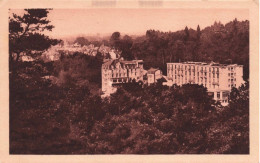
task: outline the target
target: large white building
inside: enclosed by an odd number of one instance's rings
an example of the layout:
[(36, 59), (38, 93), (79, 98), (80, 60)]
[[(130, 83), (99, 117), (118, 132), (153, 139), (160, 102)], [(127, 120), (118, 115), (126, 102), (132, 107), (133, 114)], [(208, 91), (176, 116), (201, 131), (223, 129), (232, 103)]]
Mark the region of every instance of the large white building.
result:
[(167, 77), (170, 83), (173, 84), (181, 85), (189, 83), (202, 85), (208, 89), (209, 95), (213, 96), (214, 100), (220, 101), (224, 105), (228, 104), (229, 96), (232, 86), (237, 88), (244, 83), (243, 78), (243, 65), (232, 64), (228, 65), (214, 63), (192, 62), (184, 62), (182, 63), (167, 63)]
[(141, 60), (137, 60), (127, 61), (118, 59), (114, 59), (108, 61), (103, 64), (102, 65), (101, 74), (102, 72), (102, 92), (108, 95), (109, 95), (113, 86), (123, 83), (126, 83), (131, 81), (135, 79), (135, 81), (143, 81), (144, 70), (143, 67), (143, 61)]

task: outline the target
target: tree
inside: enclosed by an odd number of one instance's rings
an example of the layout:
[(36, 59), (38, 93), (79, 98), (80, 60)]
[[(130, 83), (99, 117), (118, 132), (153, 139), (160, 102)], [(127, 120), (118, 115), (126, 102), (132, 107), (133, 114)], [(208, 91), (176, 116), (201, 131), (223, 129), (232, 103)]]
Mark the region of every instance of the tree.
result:
[(89, 42), (86, 38), (82, 37), (77, 37), (75, 41), (73, 42), (76, 43), (77, 43), (81, 45), (82, 46), (90, 44), (89, 43)]
[(187, 41), (188, 41), (189, 37), (189, 30), (187, 26), (186, 25), (184, 32), (185, 30), (185, 35), (184, 40)]
[(122, 52), (122, 55), (121, 55), (124, 59), (129, 60), (135, 59), (134, 58), (132, 54), (131, 49), (131, 48), (133, 44), (133, 41), (131, 37), (127, 35), (125, 35), (121, 41), (120, 39), (120, 43), (119, 48)]
[(52, 39), (42, 33), (42, 32), (46, 30), (51, 32), (54, 27), (54, 26), (49, 24), (50, 22), (47, 18), (50, 9), (24, 9), (25, 13), (22, 17), (14, 13), (13, 12), (12, 17), (9, 17), (9, 58), (10, 62), (16, 61), (16, 62), (20, 60), (21, 55), (29, 56), (33, 58), (35, 58), (42, 54), (39, 52), (41, 52), (47, 49), (52, 45), (56, 45), (59, 41), (55, 39)]
[(119, 48), (120, 40), (120, 32), (114, 32), (110, 38), (110, 41), (111, 45), (118, 49)]
[(197, 40), (199, 40), (201, 35), (201, 32), (199, 24), (197, 27)]

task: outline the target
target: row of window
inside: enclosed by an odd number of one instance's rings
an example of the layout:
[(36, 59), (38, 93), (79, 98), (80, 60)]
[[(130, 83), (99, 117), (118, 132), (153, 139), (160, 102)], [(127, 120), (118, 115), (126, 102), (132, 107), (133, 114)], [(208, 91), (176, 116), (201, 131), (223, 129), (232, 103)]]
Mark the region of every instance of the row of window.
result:
[(142, 68), (142, 66), (136, 66), (138, 65), (131, 66), (127, 65), (123, 66), (118, 65), (120, 66), (112, 66), (112, 65), (108, 68), (111, 69), (129, 69)]
[(236, 81), (236, 78), (233, 79), (232, 77), (232, 79), (228, 79), (228, 82), (232, 81), (230, 82)]
[(211, 73), (211, 69), (214, 73), (215, 69), (218, 73), (219, 72), (219, 68), (217, 67), (208, 67), (194, 66), (188, 65), (190, 66), (184, 65), (168, 65), (168, 69), (174, 70), (172, 69), (184, 70), (182, 69), (187, 70), (187, 69), (189, 70), (193, 70), (197, 69), (197, 71), (207, 71), (207, 68)]
[(228, 76), (235, 76), (237, 74), (235, 73), (228, 73)]
[(201, 84), (205, 87), (211, 88), (216, 89), (214, 88), (219, 88), (219, 84), (217, 83), (212, 82), (214, 83), (203, 83), (203, 81), (199, 82), (189, 81), (188, 83), (186, 79), (185, 83), (184, 81), (177, 80), (179, 81), (175, 81), (175, 83), (180, 85), (189, 83), (194, 84)]
[(236, 84), (229, 84), (228, 87), (236, 87)]
[[(127, 74), (125, 73), (121, 74), (119, 73), (113, 74), (112, 72), (112, 78), (115, 77), (127, 77)], [(136, 71), (134, 74), (134, 72), (130, 74), (128, 75), (130, 76), (134, 76), (132, 75), (136, 76), (137, 75)]]
[[(197, 77), (202, 77), (207, 78), (207, 73), (203, 74), (205, 75), (197, 73)], [(219, 78), (219, 74), (213, 74), (212, 77), (215, 78)], [(178, 73), (177, 75), (175, 72), (175, 76), (182, 76), (183, 78), (183, 74)], [(190, 76), (196, 77), (195, 76), (195, 72), (192, 76), (190, 72), (189, 75)], [(187, 73), (186, 72), (184, 76), (187, 77)], [(211, 78), (211, 74), (209, 74), (208, 77)], [(170, 72), (169, 74), (168, 72), (168, 76), (171, 76)], [(173, 74), (172, 75), (173, 77)]]
[[(208, 73), (210, 78), (211, 74), (211, 73), (203, 72), (199, 73), (198, 71), (197, 74), (198, 76), (201, 75), (207, 76)], [(184, 74), (186, 75), (189, 74), (191, 77), (192, 74), (195, 75), (195, 72), (191, 73), (193, 72), (188, 71), (188, 73), (187, 72), (186, 70)], [(183, 72), (179, 71), (176, 71), (175, 69), (175, 74), (182, 75), (183, 75)], [(216, 73), (212, 73), (212, 75), (215, 76), (215, 75), (219, 76), (219, 74), (217, 71)], [(168, 70), (168, 74), (171, 74), (171, 72), (172, 71)]]

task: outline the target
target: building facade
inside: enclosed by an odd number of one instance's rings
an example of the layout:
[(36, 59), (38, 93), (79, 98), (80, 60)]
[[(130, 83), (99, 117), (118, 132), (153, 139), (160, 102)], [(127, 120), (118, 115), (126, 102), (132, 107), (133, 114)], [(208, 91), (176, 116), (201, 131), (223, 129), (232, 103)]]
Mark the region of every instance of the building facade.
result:
[(244, 83), (243, 78), (243, 65), (232, 64), (228, 65), (214, 63), (192, 62), (184, 62), (182, 63), (167, 63), (167, 77), (171, 84), (183, 85), (188, 83), (193, 84), (197, 84), (202, 85), (208, 89), (209, 95), (213, 97), (215, 100), (220, 101), (224, 105), (228, 104), (229, 96), (232, 86), (237, 88)]
[(138, 81), (143, 81), (143, 72), (144, 74), (143, 65), (143, 61), (141, 60), (136, 60), (128, 61), (117, 59), (113, 59), (115, 60), (110, 60), (102, 64), (102, 90), (103, 93), (109, 92), (112, 88), (114, 86), (123, 83), (127, 83), (133, 80)]
[(162, 78), (162, 71), (160, 69), (150, 68), (147, 72), (147, 81), (148, 85), (152, 84), (157, 82), (157, 80)]

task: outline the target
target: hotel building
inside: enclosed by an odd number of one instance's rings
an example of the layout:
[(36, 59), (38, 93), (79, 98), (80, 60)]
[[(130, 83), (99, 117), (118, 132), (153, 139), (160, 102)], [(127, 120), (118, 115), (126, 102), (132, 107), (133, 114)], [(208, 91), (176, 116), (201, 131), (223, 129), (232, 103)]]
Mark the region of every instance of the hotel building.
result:
[(184, 62), (182, 63), (167, 63), (167, 77), (171, 84), (183, 85), (188, 83), (193, 84), (197, 84), (202, 85), (208, 89), (209, 95), (213, 97), (214, 100), (220, 101), (222, 105), (228, 105), (229, 96), (232, 86), (237, 88), (244, 83), (243, 78), (243, 66), (235, 64), (227, 65), (214, 63), (192, 62)]
[(110, 60), (106, 62), (103, 64), (102, 65), (101, 74), (102, 72), (102, 92), (107, 93), (105, 92), (110, 92), (111, 88), (112, 87), (119, 84), (129, 82), (135, 79), (137, 81), (143, 80), (143, 72), (144, 74), (143, 66), (143, 62), (142, 60), (138, 60), (126, 61), (118, 59), (113, 59), (115, 60)]

